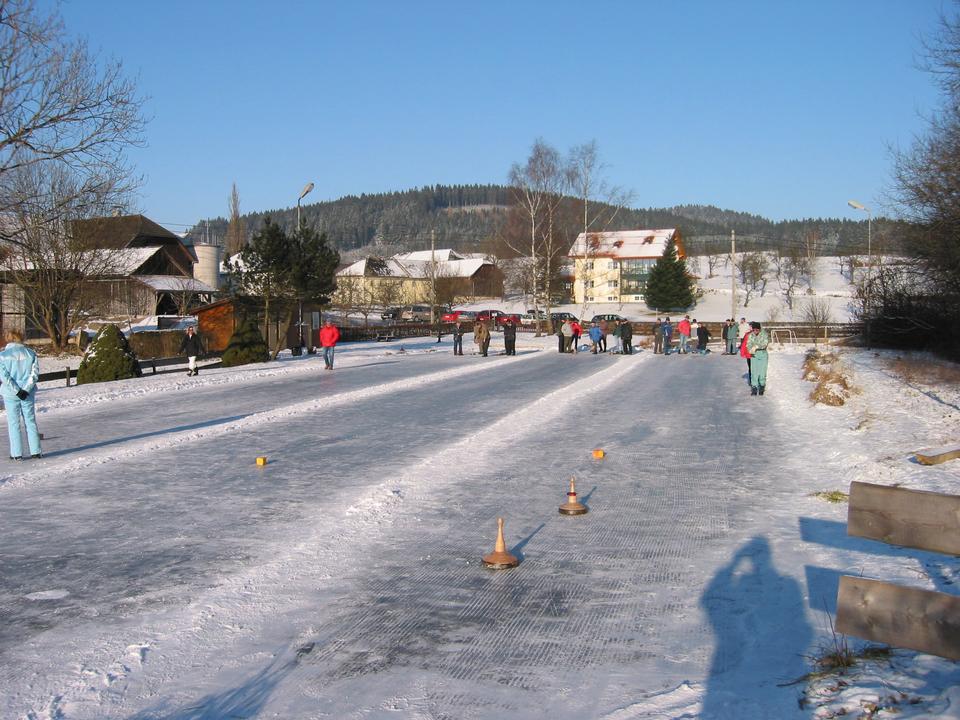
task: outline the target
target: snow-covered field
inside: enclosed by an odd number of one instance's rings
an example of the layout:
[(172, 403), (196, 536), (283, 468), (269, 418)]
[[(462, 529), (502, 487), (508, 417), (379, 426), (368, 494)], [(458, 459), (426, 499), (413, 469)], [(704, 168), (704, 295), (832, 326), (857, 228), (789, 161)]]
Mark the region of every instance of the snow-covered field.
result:
[[(910, 460), (917, 449), (951, 444), (960, 436), (960, 387), (921, 373), (906, 379), (892, 370), (893, 353), (838, 349), (855, 392), (843, 407), (813, 406), (800, 368), (805, 348), (784, 346), (772, 354), (768, 395), (750, 398), (739, 356), (558, 355), (555, 338), (521, 335), (516, 357), (453, 357), (447, 339), (344, 345), (332, 373), (314, 355), (261, 365), (68, 388), (48, 383), (37, 400), (46, 458), (8, 466), (0, 475), (0, 717), (36, 720), (274, 718), (817, 718), (838, 717), (960, 718), (960, 666), (905, 649), (808, 682), (814, 658), (831, 648), (838, 576), (845, 573), (956, 593), (960, 560), (846, 537), (846, 509), (813, 496), (860, 480), (957, 493), (960, 461), (925, 468)], [(497, 517), (504, 517), (507, 546), (522, 560), (518, 569), (494, 572), (479, 562), (493, 548)], [(591, 512), (574, 518), (558, 514), (571, 475)]]
[[(768, 273), (768, 281), (763, 295), (756, 291), (748, 300), (742, 288), (738, 286), (735, 318), (746, 317), (748, 321), (754, 320), (769, 324), (787, 321), (806, 321), (805, 310), (810, 301), (826, 303), (829, 307), (829, 322), (851, 322), (853, 317), (855, 289), (846, 274), (841, 272), (836, 257), (820, 257), (815, 260), (813, 277), (797, 291), (792, 308), (787, 306), (782, 286), (771, 269)], [(688, 259), (688, 270), (698, 278), (697, 285), (704, 293), (690, 313), (700, 321), (721, 322), (730, 317), (733, 310), (731, 279), (733, 268), (724, 255), (715, 263), (714, 274), (710, 278), (707, 255)], [(570, 312), (582, 318), (589, 318), (596, 314), (613, 313), (637, 321), (656, 317), (656, 313), (649, 310), (644, 303), (618, 303), (592, 302), (584, 305), (566, 304), (552, 308), (553, 311)], [(513, 313), (524, 313), (530, 306), (526, 300), (499, 302), (486, 301), (462, 305), (464, 309), (494, 308)]]

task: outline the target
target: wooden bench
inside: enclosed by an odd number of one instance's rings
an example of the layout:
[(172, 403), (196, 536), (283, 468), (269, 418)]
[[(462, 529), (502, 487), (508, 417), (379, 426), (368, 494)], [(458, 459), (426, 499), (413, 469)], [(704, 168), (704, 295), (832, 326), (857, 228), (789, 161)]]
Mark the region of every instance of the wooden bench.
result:
[(377, 334), (376, 339), (378, 342), (389, 341), (395, 340), (397, 336), (393, 333), (385, 333), (381, 334)]
[[(956, 660), (960, 658), (960, 597), (940, 592), (900, 586), (891, 583), (859, 577), (841, 576), (837, 604), (837, 630), (842, 633)], [(915, 548), (952, 555), (960, 555), (960, 497), (951, 495), (855, 482), (851, 483), (848, 514), (848, 535), (863, 537), (898, 546)]]
[(939, 448), (931, 448), (922, 450), (915, 453), (915, 457), (918, 462), (924, 465), (930, 465), (939, 464), (960, 457), (960, 446), (955, 445), (953, 446), (947, 446)]

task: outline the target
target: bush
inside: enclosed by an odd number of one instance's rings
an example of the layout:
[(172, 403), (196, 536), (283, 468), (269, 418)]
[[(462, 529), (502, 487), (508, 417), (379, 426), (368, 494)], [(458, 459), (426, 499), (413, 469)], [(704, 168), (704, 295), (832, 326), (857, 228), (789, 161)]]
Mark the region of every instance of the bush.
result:
[(104, 325), (87, 347), (78, 369), (77, 384), (109, 381), (142, 376), (137, 358), (124, 335), (116, 325)]
[(222, 367), (229, 367), (258, 362), (266, 362), (269, 358), (269, 352), (266, 344), (255, 321), (251, 319), (244, 322), (231, 337), (227, 347), (222, 356)]

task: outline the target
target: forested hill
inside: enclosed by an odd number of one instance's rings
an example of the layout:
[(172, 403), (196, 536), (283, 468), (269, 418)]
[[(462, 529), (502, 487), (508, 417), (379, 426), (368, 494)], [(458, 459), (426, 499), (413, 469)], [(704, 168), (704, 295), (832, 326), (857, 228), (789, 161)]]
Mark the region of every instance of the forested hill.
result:
[[(331, 243), (343, 252), (375, 244), (391, 249), (428, 249), (433, 233), (438, 247), (451, 247), (462, 250), (477, 250), (503, 226), (514, 198), (511, 187), (498, 185), (437, 185), (407, 191), (344, 197), (334, 201), (301, 205), (303, 220), (326, 233)], [(867, 223), (836, 219), (811, 219), (775, 223), (760, 216), (699, 205), (686, 205), (663, 209), (621, 209), (607, 230), (676, 227), (681, 228), (689, 253), (729, 249), (730, 230), (736, 230), (739, 250), (796, 246), (810, 233), (817, 233), (820, 253), (866, 251)], [(242, 218), (248, 238), (261, 227), (265, 216), (292, 230), (296, 222), (296, 206), (246, 214)], [(217, 218), (196, 225), (189, 234), (196, 238), (222, 238), (226, 233), (227, 219)], [(876, 252), (884, 231), (882, 221), (874, 221), (873, 233)]]

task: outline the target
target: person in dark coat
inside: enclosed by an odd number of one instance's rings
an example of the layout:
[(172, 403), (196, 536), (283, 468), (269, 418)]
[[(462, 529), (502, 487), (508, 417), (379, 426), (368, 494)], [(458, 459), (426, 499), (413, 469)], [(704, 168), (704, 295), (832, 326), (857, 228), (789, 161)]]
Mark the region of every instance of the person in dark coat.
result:
[(198, 375), (198, 369), (196, 363), (197, 356), (201, 353), (201, 345), (199, 336), (195, 332), (194, 326), (190, 325), (187, 329), (186, 334), (183, 338), (179, 350), (179, 354), (188, 356), (188, 376), (194, 376)]
[(705, 324), (698, 324), (697, 334), (698, 344), (697, 349), (700, 354), (706, 354), (707, 350), (707, 345), (710, 338), (710, 334)]
[(621, 323), (621, 331), (620, 335), (622, 344), (622, 350), (623, 354), (632, 354), (632, 341), (633, 331), (632, 324), (627, 320), (623, 320)]
[(515, 324), (509, 320), (503, 324), (503, 336), (506, 355), (516, 355), (515, 344), (516, 346), (516, 336), (517, 330)]
[(453, 349), (454, 355), (463, 355), (463, 347), (462, 347), (464, 332), (461, 322), (457, 322), (453, 330)]
[(558, 322), (554, 324), (556, 330), (556, 334), (558, 338), (558, 353), (565, 353), (565, 340), (564, 335), (562, 331), (562, 324)]
[(663, 327), (661, 319), (659, 316), (652, 325), (653, 345), (653, 350), (654, 354), (663, 354)]

